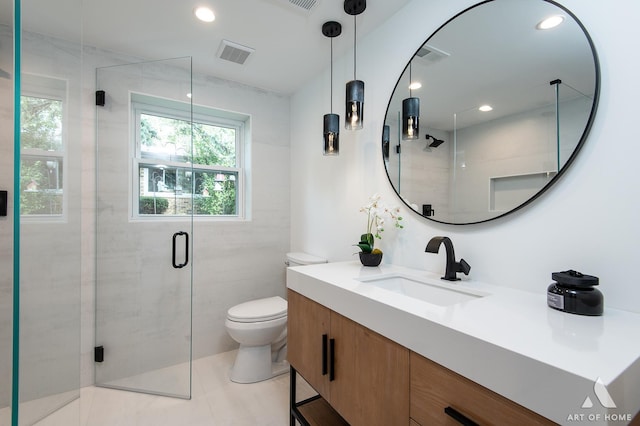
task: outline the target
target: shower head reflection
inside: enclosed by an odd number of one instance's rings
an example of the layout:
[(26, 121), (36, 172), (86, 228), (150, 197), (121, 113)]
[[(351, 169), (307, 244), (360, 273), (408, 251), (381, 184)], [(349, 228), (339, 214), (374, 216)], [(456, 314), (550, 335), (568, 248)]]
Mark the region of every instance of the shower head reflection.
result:
[(439, 146), (443, 143), (444, 143), (444, 140), (438, 139), (430, 135), (426, 135), (426, 138), (427, 140), (432, 139), (432, 142), (427, 146), (430, 147), (436, 148)]

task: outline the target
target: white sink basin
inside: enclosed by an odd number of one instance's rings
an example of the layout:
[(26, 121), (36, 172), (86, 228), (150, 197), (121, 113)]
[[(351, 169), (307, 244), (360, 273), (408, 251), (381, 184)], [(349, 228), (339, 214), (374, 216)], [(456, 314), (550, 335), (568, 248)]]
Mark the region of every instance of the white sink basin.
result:
[(362, 278), (357, 278), (358, 281), (399, 294), (424, 301), (428, 303), (440, 306), (448, 306), (477, 299), (483, 297), (490, 295), (481, 291), (459, 287), (460, 284), (437, 283), (430, 280), (399, 274), (377, 276)]

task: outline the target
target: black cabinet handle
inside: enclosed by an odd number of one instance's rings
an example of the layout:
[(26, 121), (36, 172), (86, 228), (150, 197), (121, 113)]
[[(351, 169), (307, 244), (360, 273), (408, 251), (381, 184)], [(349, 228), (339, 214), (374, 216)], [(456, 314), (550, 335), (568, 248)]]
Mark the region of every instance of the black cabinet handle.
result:
[(449, 406), (444, 408), (444, 412), (451, 417), (457, 421), (462, 425), (467, 426), (480, 426), (475, 422), (464, 415), (455, 409)]
[(330, 354), (329, 359), (330, 357), (329, 364), (329, 381), (333, 381), (335, 378), (335, 338), (334, 340), (333, 338), (329, 340), (329, 350)]
[(322, 375), (326, 375), (328, 371), (327, 361), (328, 341), (328, 335), (323, 333), (322, 338)]
[[(187, 232), (180, 231), (173, 234), (172, 249), (172, 263), (173, 267), (177, 269), (185, 267), (189, 261), (189, 236)], [(185, 236), (185, 259), (184, 263), (178, 264), (176, 262), (176, 241), (179, 236)]]

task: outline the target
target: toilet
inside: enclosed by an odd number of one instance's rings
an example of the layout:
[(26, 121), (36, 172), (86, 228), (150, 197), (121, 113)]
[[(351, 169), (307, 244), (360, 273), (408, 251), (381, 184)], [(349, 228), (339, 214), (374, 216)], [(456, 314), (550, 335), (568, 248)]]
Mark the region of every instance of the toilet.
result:
[[(287, 301), (281, 297), (275, 296), (245, 302), (232, 307), (228, 310), (225, 325), (227, 331), (232, 338), (240, 344), (235, 360), (230, 372), (230, 380), (237, 383), (253, 383), (265, 380), (287, 372), (289, 368), (286, 358), (287, 314)], [(326, 263), (327, 260), (304, 253), (287, 253), (285, 264), (289, 266), (296, 266), (313, 264)]]

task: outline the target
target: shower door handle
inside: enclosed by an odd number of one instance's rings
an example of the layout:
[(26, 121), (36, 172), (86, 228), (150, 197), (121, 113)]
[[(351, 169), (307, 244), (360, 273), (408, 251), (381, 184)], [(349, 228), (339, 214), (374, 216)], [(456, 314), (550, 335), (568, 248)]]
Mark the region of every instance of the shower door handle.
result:
[[(177, 269), (185, 267), (188, 263), (189, 259), (189, 236), (187, 232), (180, 231), (173, 234), (172, 247), (172, 263), (173, 267)], [(185, 236), (185, 259), (184, 263), (178, 264), (176, 262), (176, 244), (178, 236)]]

